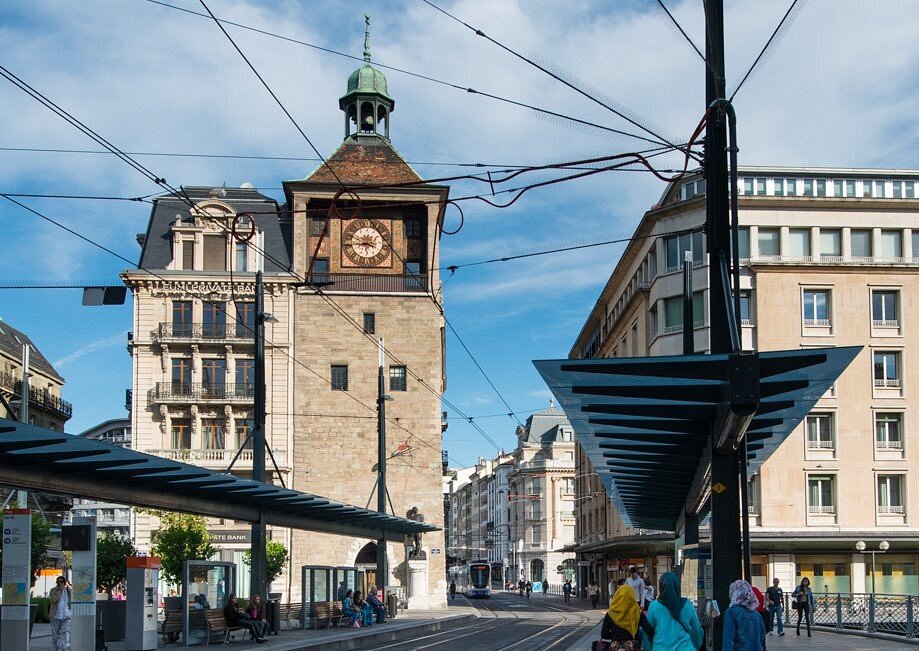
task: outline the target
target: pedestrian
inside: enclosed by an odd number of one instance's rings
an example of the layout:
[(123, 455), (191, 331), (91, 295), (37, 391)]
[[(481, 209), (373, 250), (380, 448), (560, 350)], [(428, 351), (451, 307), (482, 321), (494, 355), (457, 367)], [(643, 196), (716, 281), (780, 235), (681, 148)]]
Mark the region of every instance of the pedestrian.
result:
[[(764, 627), (764, 631), (769, 629), (768, 628), (769, 615), (765, 607), (765, 598), (763, 593), (753, 585), (752, 590), (757, 599), (758, 605), (756, 609), (757, 612), (763, 621)], [(765, 642), (764, 640), (763, 648), (765, 649)]]
[(526, 583), (525, 587), (526, 595), (527, 599), (530, 599), (533, 588), (533, 587), (532, 583), (528, 580)]
[(570, 597), (572, 588), (570, 579), (565, 581), (562, 588), (564, 599), (564, 604), (570, 604)]
[(596, 581), (592, 578), (589, 583), (588, 588), (588, 595), (591, 601), (591, 607), (596, 609), (600, 596), (600, 589)]
[(778, 636), (784, 636), (783, 615), (784, 601), (782, 588), (780, 587), (780, 580), (774, 577), (772, 586), (767, 589), (766, 594), (768, 617), (768, 623), (767, 630), (771, 636), (774, 625), (777, 622)]
[(449, 588), (449, 592), (451, 599), (455, 599), (457, 587), (455, 581), (456, 580), (451, 580), (451, 582)]
[[(638, 607), (634, 599), (634, 593), (627, 585), (618, 588), (612, 599), (608, 611), (602, 620), (601, 637), (601, 642), (608, 643), (611, 650), (632, 651), (646, 646), (650, 649), (654, 634), (654, 630), (649, 623), (646, 616)], [(646, 643), (642, 645), (642, 637)]]
[(765, 630), (762, 615), (757, 612), (759, 602), (750, 583), (744, 580), (736, 580), (729, 587), (730, 605), (724, 614), (722, 651), (760, 651), (764, 650)]
[(637, 602), (640, 608), (643, 608), (644, 602), (645, 586), (644, 581), (638, 574), (637, 568), (634, 566), (629, 567), (629, 578), (624, 582), (633, 589)]
[(547, 595), (549, 587), (549, 583), (547, 578), (544, 578), (543, 582), (542, 583), (542, 591), (544, 595)]
[(799, 586), (797, 586), (793, 592), (792, 598), (795, 609), (798, 611), (798, 616), (796, 630), (797, 635), (800, 635), (800, 629), (802, 617), (806, 620), (807, 636), (811, 638), (811, 615), (815, 601), (813, 593), (810, 587), (810, 581), (808, 577), (803, 577)]
[(524, 579), (521, 578), (518, 582), (518, 586), (519, 596), (523, 597), (524, 592), (525, 588), (525, 583)]
[(51, 603), (50, 607), (51, 617), (52, 647), (54, 651), (71, 651), (70, 636), (71, 620), (72, 588), (65, 577), (61, 576), (56, 579), (56, 586), (49, 591)]
[(646, 611), (651, 601), (653, 601), (655, 594), (655, 590), (653, 585), (649, 576), (644, 576), (644, 583), (645, 584), (644, 591), (644, 610)]
[(654, 631), (653, 648), (669, 651), (697, 651), (703, 642), (704, 636), (695, 608), (689, 600), (681, 597), (679, 577), (671, 571), (661, 575), (658, 598), (650, 604), (647, 614), (647, 619)]

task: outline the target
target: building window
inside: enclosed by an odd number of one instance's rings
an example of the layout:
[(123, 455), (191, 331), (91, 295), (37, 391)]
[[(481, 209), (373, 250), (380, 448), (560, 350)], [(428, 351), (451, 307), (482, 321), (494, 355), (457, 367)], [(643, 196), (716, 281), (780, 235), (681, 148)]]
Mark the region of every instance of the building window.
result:
[(916, 197), (915, 192), (915, 181), (904, 181), (904, 198), (912, 199)]
[(649, 338), (656, 336), (658, 333), (658, 313), (656, 304), (649, 309), (648, 316), (649, 330), (648, 334)]
[(172, 334), (176, 337), (190, 337), (192, 333), (192, 301), (173, 301), (172, 306)]
[(235, 247), (235, 265), (236, 271), (244, 272), (248, 271), (248, 245), (244, 242), (236, 242)]
[(877, 449), (882, 450), (903, 450), (902, 427), (902, 413), (898, 413), (894, 412), (890, 413), (878, 412), (875, 416), (875, 440)]
[(191, 448), (191, 423), (189, 419), (172, 419), (171, 426), (171, 439), (172, 449), (177, 450), (186, 450)]
[(821, 229), (820, 234), (820, 249), (821, 259), (826, 260), (838, 260), (842, 254), (841, 243), (841, 231), (837, 229)]
[[(738, 256), (740, 260), (749, 260), (750, 256), (750, 235), (749, 228), (738, 228)], [(730, 243), (733, 244), (733, 238)]]
[(901, 388), (901, 380), (899, 370), (899, 353), (894, 351), (876, 351), (873, 356), (874, 376), (874, 386), (878, 388)]
[(758, 239), (759, 256), (776, 256), (780, 255), (780, 244), (779, 229), (775, 228), (760, 228), (758, 232)]
[(236, 302), (236, 337), (241, 338), (254, 338), (255, 334), (255, 304), (251, 302)]
[(406, 366), (389, 366), (389, 387), (391, 391), (406, 391), (407, 387), (407, 383)]
[(701, 231), (695, 231), (690, 233), (686, 233), (679, 235), (665, 238), (666, 266), (668, 270), (675, 270), (681, 268), (684, 258), (684, 252), (691, 252), (693, 262), (701, 262), (703, 254), (703, 235)]
[(202, 385), (203, 397), (209, 397), (222, 398), (225, 394), (226, 370), (226, 360), (221, 358), (207, 358), (202, 360)]
[(182, 262), (182, 270), (194, 270), (195, 266), (195, 244), (194, 240), (182, 240), (181, 244)]
[(533, 525), (531, 529), (531, 541), (533, 545), (537, 545), (541, 544), (542, 540), (542, 525)]
[(742, 325), (753, 325), (753, 322), (751, 310), (751, 291), (741, 291), (739, 299), (740, 301), (740, 316)]
[(898, 308), (899, 298), (899, 292), (895, 290), (874, 290), (872, 293), (872, 324), (876, 327), (899, 327), (899, 312)]
[(202, 419), (202, 440), (204, 449), (219, 450), (225, 449), (225, 425), (223, 419)]
[(207, 301), (203, 303), (202, 336), (208, 338), (226, 338), (226, 303), (218, 301)]
[(784, 188), (783, 179), (777, 177), (773, 179), (773, 192), (775, 196), (784, 196)]
[(788, 255), (794, 258), (805, 259), (810, 258), (811, 254), (810, 229), (800, 228), (789, 229), (789, 237), (788, 241), (789, 247)]
[(255, 363), (254, 359), (237, 359), (235, 370), (235, 395), (238, 397), (250, 397), (254, 395), (254, 377)]
[(324, 274), (329, 273), (329, 258), (318, 258), (314, 258), (313, 265), (313, 274)]
[[(665, 313), (665, 334), (669, 332), (682, 330), (683, 320), (683, 296), (676, 296), (665, 299), (664, 303)], [(693, 292), (693, 327), (701, 327), (704, 323), (704, 307), (703, 292)]]
[(248, 419), (237, 419), (235, 422), (236, 448), (250, 450), (253, 448), (253, 442), (250, 435), (252, 429), (251, 425), (252, 421)]
[(407, 237), (416, 238), (421, 237), (421, 221), (417, 218), (409, 218), (405, 220), (405, 236)]
[(785, 195), (790, 196), (797, 196), (797, 179), (792, 178), (788, 179), (785, 179)]
[(191, 388), (191, 380), (192, 362), (190, 358), (172, 358), (172, 392), (175, 394), (185, 394), (190, 392)]
[(766, 178), (756, 178), (755, 184), (756, 188), (756, 194), (760, 196), (766, 196)]
[(811, 514), (836, 514), (834, 477), (829, 475), (817, 476), (819, 475), (810, 475), (808, 478), (808, 512)]
[(754, 179), (751, 177), (745, 177), (742, 179), (743, 187), (743, 194), (748, 195), (753, 195)]
[(851, 256), (854, 258), (871, 258), (873, 254), (872, 251), (872, 234), (870, 230), (864, 229), (852, 229), (850, 234), (851, 236)]
[(227, 271), (227, 242), (225, 233), (220, 235), (207, 235), (203, 236), (203, 269), (207, 271)]
[(913, 260), (919, 259), (919, 229), (914, 229), (912, 232), (912, 238), (911, 236), (912, 244), (912, 256)]
[(562, 494), (574, 494), (575, 490), (575, 480), (572, 478), (564, 478), (560, 480), (560, 489)]
[(375, 334), (375, 313), (363, 313), (363, 332), (366, 334)]
[(332, 390), (344, 391), (348, 391), (348, 365), (331, 365), (331, 386)]
[(881, 230), (881, 258), (888, 260), (894, 260), (902, 257), (902, 234), (900, 231), (888, 230)]
[(879, 198), (883, 198), (886, 196), (885, 187), (885, 182), (881, 180), (875, 180), (874, 183), (874, 188), (873, 192), (875, 197)]
[(903, 181), (892, 181), (892, 187), (891, 185), (892, 193), (891, 198), (903, 198)]
[(857, 184), (856, 180), (845, 180), (845, 196), (848, 197), (853, 197), (853, 198), (857, 196)]
[(826, 179), (816, 179), (816, 196), (821, 197), (826, 197)]
[(844, 196), (844, 181), (840, 179), (833, 180), (833, 197), (840, 197)]
[(902, 486), (903, 475), (879, 475), (877, 495), (878, 503), (878, 513), (882, 515), (901, 515), (905, 513)]
[(803, 309), (804, 325), (814, 327), (828, 327), (831, 325), (830, 316), (830, 290), (822, 289), (805, 289), (803, 292)]
[(321, 236), (326, 229), (327, 221), (325, 218), (310, 218), (310, 236)]
[(806, 417), (807, 449), (811, 450), (833, 450), (835, 447), (835, 442), (834, 423), (832, 414), (825, 413), (823, 414), (811, 414)]

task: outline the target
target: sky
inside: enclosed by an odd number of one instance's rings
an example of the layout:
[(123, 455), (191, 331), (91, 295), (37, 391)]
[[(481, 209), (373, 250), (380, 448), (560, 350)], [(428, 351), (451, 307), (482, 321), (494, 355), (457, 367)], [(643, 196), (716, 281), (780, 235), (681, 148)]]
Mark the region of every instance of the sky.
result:
[[(346, 2), (311, 0), (212, 0), (207, 4), (217, 17), (360, 58), (363, 46), (363, 12), (372, 14), (372, 61), (632, 133), (644, 133), (587, 96), (598, 99), (671, 141), (686, 141), (704, 111), (704, 64), (655, 1), (438, 0), (438, 6), (585, 91), (580, 94), (419, 0)], [(254, 160), (232, 156), (316, 157), (212, 20), (146, 0), (34, 0), (28, 3), (4, 3), (0, 25), (0, 64), (125, 151), (146, 153), (136, 157), (172, 185), (252, 185), (281, 200), (280, 180), (306, 177), (317, 160)], [(741, 165), (919, 168), (917, 4), (908, 0), (867, 3), (857, 0), (798, 0), (792, 20), (735, 97)], [(447, 338), (448, 399), (506, 450), (514, 448), (516, 420), (508, 416), (501, 396), (521, 419), (549, 404), (550, 394), (530, 363), (535, 359), (565, 357), (624, 248), (616, 244), (444, 272), (445, 315), (502, 396), (493, 390), (454, 337)], [(482, 172), (455, 164), (540, 165), (636, 151), (650, 146), (644, 141), (584, 126), (397, 71), (384, 69), (395, 104), (391, 127), (391, 142), (425, 179)], [(666, 185), (645, 171), (612, 171), (531, 191), (509, 208), (498, 209), (476, 201), (463, 202), (463, 228), (442, 238), (442, 265), (456, 265), (631, 235), (642, 214), (658, 200)], [(84, 307), (77, 289), (0, 289), (0, 318), (29, 335), (66, 380), (63, 396), (75, 406), (67, 431), (78, 433), (110, 418), (124, 417), (124, 391), (131, 386), (131, 359), (125, 348), (132, 307)], [(159, 188), (110, 154), (29, 152), (17, 149), (100, 150), (98, 145), (7, 81), (0, 78), (0, 193), (134, 198), (155, 194)], [(334, 151), (344, 134), (337, 101), (358, 61), (230, 25), (228, 31), (324, 157)], [(132, 266), (0, 197), (0, 284), (117, 284), (119, 271)], [(135, 201), (18, 197), (19, 201), (135, 263), (151, 205)], [(738, 0), (726, 3), (726, 79), (731, 94), (789, 7), (791, 0)], [(444, 443), (453, 463), (467, 465), (498, 450), (452, 410)], [(665, 0), (665, 5), (701, 50), (704, 42), (702, 0)], [(451, 197), (480, 193), (488, 186), (468, 180), (451, 183)], [(199, 1), (168, 0), (174, 6), (201, 13)], [(682, 165), (679, 155), (655, 158), (663, 169)], [(446, 228), (459, 226), (457, 212), (448, 208)], [(226, 159), (150, 154), (221, 154)], [(555, 177), (544, 173), (527, 177), (525, 182)]]

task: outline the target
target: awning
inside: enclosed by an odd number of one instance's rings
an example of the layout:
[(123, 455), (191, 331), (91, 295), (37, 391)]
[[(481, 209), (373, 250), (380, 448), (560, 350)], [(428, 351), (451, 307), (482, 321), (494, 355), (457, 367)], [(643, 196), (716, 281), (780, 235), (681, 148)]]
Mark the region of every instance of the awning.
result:
[(36, 491), (44, 491), (150, 508), (257, 522), (260, 509), (268, 524), (286, 527), (361, 537), (402, 541), (407, 534), (438, 531), (438, 527), (337, 502), (321, 497), (153, 456), (129, 449), (0, 418), (0, 483)]
[(751, 378), (737, 377), (739, 372), (758, 376), (753, 410), (740, 428), (746, 434), (750, 473), (755, 472), (807, 414), (860, 351), (861, 346), (766, 352), (747, 355), (699, 355), (656, 357), (534, 361), (536, 367), (566, 413), (583, 448), (626, 523), (631, 527), (673, 531), (710, 463), (710, 434), (730, 420), (738, 386)]

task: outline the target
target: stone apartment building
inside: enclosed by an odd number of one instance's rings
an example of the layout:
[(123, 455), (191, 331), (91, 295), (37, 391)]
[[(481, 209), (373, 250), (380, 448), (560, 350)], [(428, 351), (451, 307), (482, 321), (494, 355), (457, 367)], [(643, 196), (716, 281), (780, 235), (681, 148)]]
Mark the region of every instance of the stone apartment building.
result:
[[(919, 342), (910, 324), (919, 317), (916, 298), (919, 287), (918, 171), (894, 170), (782, 168), (742, 168), (739, 173), (740, 291), (743, 348), (758, 351), (848, 345), (863, 345), (863, 351), (749, 483), (753, 581), (762, 589), (773, 576), (789, 585), (808, 575), (817, 591), (866, 592), (915, 593), (919, 588), (917, 535), (919, 531), (919, 477), (914, 473), (919, 456), (912, 419), (919, 404), (914, 385), (919, 379), (910, 359)], [(704, 248), (705, 182), (697, 173), (668, 186), (659, 202), (644, 215), (572, 347), (569, 357), (578, 358), (682, 354), (682, 262), (687, 251), (692, 259), (693, 327), (695, 352), (708, 350), (707, 256)], [(626, 529), (582, 450), (578, 449), (578, 489), (577, 550), (584, 577), (594, 574), (604, 586), (608, 575), (618, 579), (630, 564), (641, 564), (652, 575), (669, 568), (673, 555), (672, 533)], [(885, 539), (890, 545), (872, 577), (870, 557), (854, 548), (859, 539), (876, 551)]]
[[(306, 178), (283, 182), (284, 206), (247, 184), (240, 188), (182, 188), (195, 207), (171, 195), (155, 201), (138, 268), (123, 274), (135, 300), (135, 328), (130, 347), (134, 360), (134, 448), (154, 454), (225, 471), (248, 433), (253, 419), (254, 327), (254, 271), (264, 271), (265, 310), (274, 317), (266, 325), (267, 438), (280, 472), (268, 464), (269, 481), (284, 481), (287, 487), (363, 507), (376, 505), (377, 419), (379, 348), (383, 340), (387, 427), (387, 500), (398, 517), (416, 506), (427, 522), (443, 526), (441, 395), (445, 387), (444, 334), (438, 268), (440, 223), (448, 188), (425, 184), (389, 142), (389, 118), (394, 106), (384, 76), (370, 64), (368, 43), (364, 65), (351, 75), (339, 104), (345, 116), (345, 137), (340, 147)], [(296, 599), (300, 594), (300, 566), (358, 566), (366, 571), (368, 585), (376, 582), (376, 541), (313, 532), (273, 529), (268, 535), (283, 541), (292, 554), (287, 573), (273, 585)], [(442, 532), (424, 535), (429, 591), (411, 600), (414, 607), (446, 607), (445, 548)], [(211, 521), (224, 557), (241, 568), (237, 589), (244, 594), (248, 580), (241, 557), (249, 542), (249, 523)], [(406, 553), (403, 544), (388, 544), (389, 587), (406, 585)], [(248, 448), (238, 457), (232, 472), (250, 475), (253, 456)], [(144, 547), (155, 522), (137, 520), (138, 545)]]

